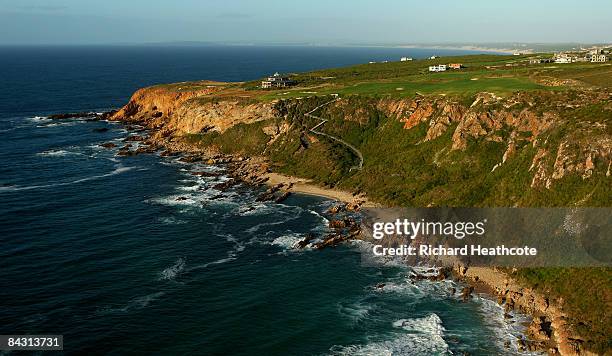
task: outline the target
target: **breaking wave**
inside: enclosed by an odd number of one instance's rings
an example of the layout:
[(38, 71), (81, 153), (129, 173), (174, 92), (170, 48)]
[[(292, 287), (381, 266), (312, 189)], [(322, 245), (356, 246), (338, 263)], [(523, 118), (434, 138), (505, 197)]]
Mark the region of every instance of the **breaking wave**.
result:
[(238, 257), (239, 253), (245, 250), (246, 246), (245, 244), (234, 237), (230, 235), (226, 235), (226, 240), (234, 244), (234, 247), (227, 252), (227, 256), (223, 258), (202, 264), (194, 266), (188, 269), (188, 271), (192, 271), (207, 268), (211, 266), (216, 265), (222, 264), (236, 260)]
[[(531, 321), (531, 317), (512, 312), (507, 313), (511, 318), (507, 319), (505, 316), (506, 314), (503, 307), (494, 301), (489, 299), (478, 296), (474, 300), (481, 304), (480, 312), (482, 313), (485, 325), (494, 332), (497, 337), (494, 341), (500, 350), (506, 350), (508, 354), (535, 355), (542, 354), (537, 352), (519, 352), (518, 338), (524, 338), (524, 326)], [(509, 349), (505, 344), (509, 341), (510, 345)]]
[(64, 156), (75, 155), (82, 155), (82, 153), (68, 151), (60, 149), (56, 150), (51, 149), (53, 150), (49, 150), (41, 152), (36, 154), (38, 156), (62, 157)]
[(402, 329), (403, 333), (391, 340), (374, 342), (363, 345), (333, 346), (330, 350), (331, 355), (369, 356), (388, 355), (444, 355), (451, 354), (448, 345), (443, 337), (445, 330), (438, 315), (433, 313), (428, 316), (420, 318), (406, 319), (401, 319), (394, 322), (393, 326), (398, 329)]
[(279, 246), (287, 250), (293, 249), (295, 248), (297, 243), (303, 239), (303, 235), (298, 233), (291, 233), (289, 234), (280, 236), (271, 241), (271, 244), (274, 245)]
[(160, 274), (160, 280), (173, 280), (185, 269), (185, 265), (186, 265), (185, 261), (183, 258), (179, 258), (175, 263), (175, 264), (163, 270)]
[(352, 303), (338, 303), (338, 312), (350, 320), (352, 324), (356, 324), (368, 318), (373, 310), (375, 306), (372, 304), (360, 301), (357, 301)]

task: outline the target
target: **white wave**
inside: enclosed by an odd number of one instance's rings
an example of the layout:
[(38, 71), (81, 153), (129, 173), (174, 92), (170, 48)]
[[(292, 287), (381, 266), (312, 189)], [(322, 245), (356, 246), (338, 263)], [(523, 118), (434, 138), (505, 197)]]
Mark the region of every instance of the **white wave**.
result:
[[(273, 222), (269, 222), (257, 224), (245, 230), (245, 232), (253, 234), (266, 227), (270, 227), (284, 224), (290, 221), (294, 220), (299, 219), (299, 214), (292, 214), (284, 218)], [(281, 213), (281, 211), (278, 212)]]
[(371, 287), (374, 291), (378, 292), (393, 293), (403, 294), (408, 295), (416, 299), (418, 296), (423, 294), (421, 290), (415, 285), (411, 283), (403, 283), (388, 282), (382, 283)]
[(235, 237), (231, 236), (228, 235), (226, 239), (229, 243), (230, 242), (234, 243), (234, 249), (229, 252), (228, 254), (230, 257), (234, 257), (240, 252), (244, 251), (246, 247), (244, 243), (240, 241), (238, 241)]
[(237, 259), (236, 257), (232, 256), (224, 258), (223, 258), (210, 262), (200, 265), (196, 266), (189, 270), (195, 270), (209, 267), (209, 266), (221, 264), (233, 261)]
[(395, 327), (399, 327), (403, 329), (408, 331), (428, 334), (433, 335), (442, 336), (444, 329), (442, 325), (442, 321), (437, 314), (433, 313), (425, 317), (421, 318), (405, 319), (401, 319), (394, 322), (393, 325)]
[(211, 173), (221, 173), (226, 172), (226, 168), (218, 166), (201, 163), (195, 162), (197, 163), (193, 163), (192, 170), (193, 171), (203, 171)]
[(352, 240), (351, 245), (357, 249), (362, 255), (362, 259), (370, 265), (382, 267), (395, 267), (406, 268), (408, 265), (402, 256), (375, 256), (372, 251), (374, 245), (371, 241), (357, 240)]
[[(531, 321), (530, 317), (516, 313), (510, 313), (513, 317), (508, 319), (504, 317), (504, 308), (492, 300), (479, 296), (474, 296), (473, 301), (480, 304), (480, 312), (486, 327), (493, 331), (497, 337), (494, 342), (498, 348), (508, 354), (535, 355), (539, 353), (519, 352), (517, 338), (524, 338), (525, 326)], [(398, 280), (388, 281), (379, 285), (370, 287), (370, 289), (377, 293), (394, 293), (407, 296), (406, 301), (417, 301), (421, 298), (446, 299), (451, 298), (460, 299), (462, 294), (458, 292), (462, 286), (451, 280), (435, 281), (426, 280), (412, 281), (408, 278), (404, 281)], [(423, 328), (413, 321), (405, 322), (401, 320), (404, 327), (408, 327)], [(419, 273), (434, 274), (428, 267), (418, 268)], [(510, 349), (506, 348), (506, 343), (510, 341)], [(451, 293), (454, 288), (455, 294)]]
[(198, 202), (190, 197), (182, 195), (173, 195), (169, 196), (149, 199), (145, 200), (146, 203), (151, 203), (160, 205), (171, 206), (196, 205)]
[(321, 223), (327, 226), (329, 222), (329, 220), (322, 215), (317, 212), (318, 211), (311, 210), (307, 210), (308, 212), (309, 213), (316, 216), (320, 219)]
[(369, 317), (375, 306), (371, 304), (359, 301), (348, 304), (344, 303), (338, 303), (338, 312), (342, 315), (350, 320), (354, 324), (355, 324)]
[(176, 188), (176, 189), (180, 191), (193, 192), (197, 191), (203, 186), (196, 185), (192, 185), (190, 186), (180, 186)]
[[(179, 207), (198, 208), (211, 204), (216, 205), (235, 205), (239, 204), (235, 200), (238, 196), (236, 192), (230, 192), (220, 193), (216, 191), (193, 189), (186, 189), (185, 193), (181, 194), (175, 194), (163, 197), (159, 197), (145, 200), (145, 203)], [(181, 212), (190, 212), (190, 210), (181, 210)]]
[(45, 116), (36, 116), (32, 117), (26, 118), (26, 120), (32, 122), (37, 123), (44, 122), (48, 122), (52, 121), (52, 120)]
[(438, 355), (451, 354), (448, 346), (443, 337), (444, 330), (441, 319), (434, 313), (426, 317), (411, 319), (402, 319), (393, 323), (393, 326), (403, 329), (405, 333), (400, 335), (393, 340), (373, 342), (363, 345), (335, 346), (330, 349), (330, 355), (347, 355), (356, 356), (365, 355), (369, 356), (390, 355)]
[[(475, 295), (474, 300), (480, 304), (480, 312), (482, 315), (482, 319), (487, 327), (493, 331), (497, 336), (494, 341), (500, 350), (505, 350), (506, 354), (535, 355), (542, 354), (537, 352), (519, 351), (518, 338), (524, 338), (525, 326), (531, 322), (531, 317), (519, 313), (511, 312), (507, 313), (512, 317), (507, 319), (505, 316), (505, 311), (503, 306), (490, 299)], [(510, 349), (507, 349), (505, 343), (510, 341)]]
[(207, 268), (213, 265), (223, 264), (229, 262), (239, 259), (238, 258), (239, 253), (245, 250), (246, 246), (245, 244), (234, 237), (230, 235), (226, 235), (226, 240), (234, 244), (233, 248), (227, 252), (227, 256), (223, 258), (209, 262), (199, 265), (194, 266), (188, 269), (190, 271)]
[(5, 186), (0, 187), (0, 193), (4, 192), (28, 190), (49, 188), (61, 186), (65, 186), (99, 179), (116, 175), (121, 174), (134, 169), (138, 167), (119, 167), (109, 173), (101, 175), (97, 175), (89, 177), (78, 179), (73, 181), (42, 185), (30, 186), (17, 186), (13, 185)]
[[(173, 161), (167, 160), (163, 160), (159, 161), (159, 164), (166, 166), (174, 166), (178, 165)], [(159, 152), (155, 153), (159, 156), (160, 156), (161, 152)], [(163, 158), (165, 158), (166, 157), (161, 157)]]
[(287, 250), (293, 249), (295, 248), (297, 243), (303, 239), (303, 235), (298, 233), (290, 233), (292, 234), (283, 235), (278, 237), (274, 239), (271, 243), (273, 245), (279, 246)]
[(237, 215), (244, 216), (257, 216), (274, 214), (278, 211), (278, 207), (265, 203), (257, 202), (252, 204), (242, 205), (237, 208), (235, 212)]
[(84, 120), (79, 120), (71, 119), (73, 120), (61, 121), (52, 121), (51, 119), (51, 122), (47, 121), (40, 121), (40, 123), (35, 127), (40, 128), (56, 127), (63, 126), (73, 126), (87, 122)]
[(129, 311), (134, 310), (142, 309), (148, 306), (152, 302), (158, 299), (166, 293), (163, 292), (156, 292), (143, 296), (134, 298), (128, 302), (128, 304), (123, 307), (117, 308), (108, 307), (99, 310), (98, 313), (103, 315), (117, 313), (124, 313)]
[(428, 277), (437, 276), (441, 270), (437, 267), (421, 266), (411, 266), (411, 268), (414, 272), (413, 274), (417, 275), (416, 274)]
[(69, 151), (64, 150), (60, 149), (56, 150), (52, 149), (53, 150), (49, 150), (41, 152), (36, 154), (38, 156), (44, 156), (59, 157), (71, 155), (83, 155), (82, 153)]
[(160, 280), (172, 280), (176, 278), (185, 268), (186, 263), (184, 259), (183, 258), (179, 258), (175, 263), (175, 264), (163, 270), (160, 274)]
[(175, 217), (170, 216), (168, 217), (162, 217), (158, 218), (158, 221), (163, 224), (166, 225), (178, 225), (187, 223), (187, 221), (175, 218)]

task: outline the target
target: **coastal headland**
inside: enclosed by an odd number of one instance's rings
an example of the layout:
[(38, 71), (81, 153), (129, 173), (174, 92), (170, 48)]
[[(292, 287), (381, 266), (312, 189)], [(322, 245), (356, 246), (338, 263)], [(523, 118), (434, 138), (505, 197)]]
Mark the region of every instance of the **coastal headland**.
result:
[[(202, 81), (159, 85), (138, 90), (125, 106), (108, 118), (122, 122), (134, 132), (126, 140), (140, 145), (124, 146), (118, 153), (123, 156), (159, 151), (164, 155), (183, 155), (183, 160), (229, 165), (235, 179), (257, 185), (269, 185), (269, 198), (280, 201), (292, 192), (322, 196), (345, 202), (353, 210), (372, 206), (457, 207), (526, 206), (610, 206), (612, 151), (612, 66), (604, 63), (535, 64), (530, 60), (547, 54), (523, 56), (479, 55), (401, 62), (379, 63), (293, 74), (294, 87), (263, 91), (257, 82), (225, 83)], [(523, 348), (567, 355), (610, 352), (610, 316), (600, 310), (610, 310), (610, 268), (503, 269), (454, 266), (455, 277), (486, 287), (509, 310), (518, 309), (535, 317), (529, 328), (530, 341)], [(461, 63), (461, 70), (430, 74), (426, 67), (445, 63)], [(361, 157), (341, 142), (347, 143), (363, 155), (363, 169), (354, 169)], [(327, 135), (319, 135), (311, 130), (320, 124), (318, 117), (327, 121), (319, 130)]]

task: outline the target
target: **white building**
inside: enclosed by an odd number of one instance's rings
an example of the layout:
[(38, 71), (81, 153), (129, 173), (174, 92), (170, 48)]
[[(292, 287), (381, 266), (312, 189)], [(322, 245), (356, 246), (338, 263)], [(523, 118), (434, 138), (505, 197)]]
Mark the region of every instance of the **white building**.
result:
[(429, 66), (429, 71), (432, 72), (442, 72), (447, 70), (447, 66), (443, 64), (439, 64), (441, 65), (437, 65)]
[(401, 57), (400, 61), (404, 62), (405, 61), (411, 61), (414, 59), (410, 57)]
[(261, 86), (263, 89), (278, 88), (283, 88), (288, 87), (296, 83), (287, 77), (282, 77), (279, 73), (275, 73), (274, 75), (269, 77), (265, 80), (261, 82)]
[(602, 63), (607, 61), (607, 56), (604, 54), (597, 54), (591, 56), (591, 62), (594, 63)]
[(559, 64), (572, 63), (577, 61), (577, 56), (570, 56), (569, 54), (563, 53), (559, 53), (554, 56), (554, 62)]
[(439, 58), (439, 56), (434, 55), (428, 58), (431, 59), (433, 59), (431, 60)]

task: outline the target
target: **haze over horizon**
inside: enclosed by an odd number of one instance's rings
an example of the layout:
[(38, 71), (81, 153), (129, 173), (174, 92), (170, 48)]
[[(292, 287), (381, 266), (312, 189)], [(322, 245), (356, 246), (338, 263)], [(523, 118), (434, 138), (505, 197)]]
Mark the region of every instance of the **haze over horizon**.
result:
[(518, 1), (502, 3), (478, 0), (467, 2), (449, 0), (421, 1), (384, 0), (376, 1), (359, 0), (347, 1), (300, 0), (289, 2), (277, 0), (257, 1), (247, 0), (226, 0), (222, 2), (185, 0), (175, 3), (134, 0), (128, 2), (115, 0), (100, 2), (72, 0), (0, 0), (0, 44), (95, 44), (173, 42), (190, 41), (263, 44), (268, 43), (367, 44), (460, 43), (611, 43), (612, 23), (608, 20), (612, 9), (612, 2), (601, 0), (587, 0), (577, 4), (568, 0)]

